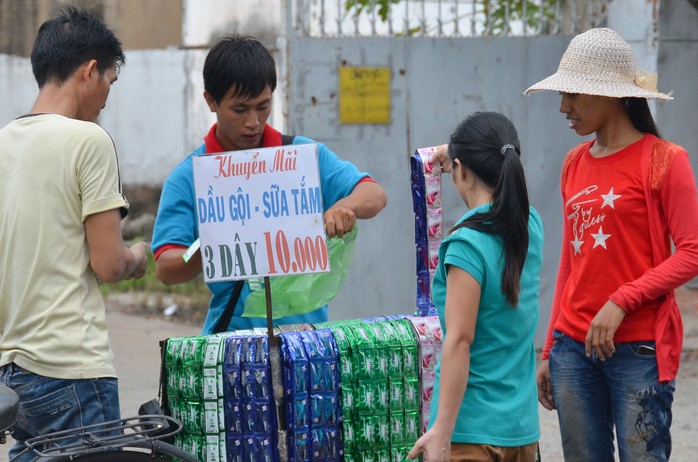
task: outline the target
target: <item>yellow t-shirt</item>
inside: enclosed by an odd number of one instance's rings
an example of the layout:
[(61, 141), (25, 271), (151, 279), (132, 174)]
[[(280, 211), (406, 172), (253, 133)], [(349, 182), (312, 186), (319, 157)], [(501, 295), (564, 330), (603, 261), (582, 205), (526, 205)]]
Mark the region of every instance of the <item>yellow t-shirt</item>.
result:
[(13, 362), (28, 371), (53, 378), (78, 379), (115, 376), (112, 353), (105, 321), (105, 308), (96, 277), (91, 267), (84, 225), (84, 221), (89, 215), (128, 206), (121, 189), (116, 151), (112, 139), (106, 131), (94, 123), (80, 121), (53, 114), (42, 114), (16, 119), (0, 130), (0, 366)]

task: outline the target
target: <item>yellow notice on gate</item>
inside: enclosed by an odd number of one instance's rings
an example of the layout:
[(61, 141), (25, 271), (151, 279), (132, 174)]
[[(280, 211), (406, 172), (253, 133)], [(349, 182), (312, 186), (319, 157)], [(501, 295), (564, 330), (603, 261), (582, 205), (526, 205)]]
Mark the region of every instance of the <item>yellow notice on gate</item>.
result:
[(390, 67), (350, 67), (344, 66), (339, 68), (339, 119), (341, 124), (390, 124)]

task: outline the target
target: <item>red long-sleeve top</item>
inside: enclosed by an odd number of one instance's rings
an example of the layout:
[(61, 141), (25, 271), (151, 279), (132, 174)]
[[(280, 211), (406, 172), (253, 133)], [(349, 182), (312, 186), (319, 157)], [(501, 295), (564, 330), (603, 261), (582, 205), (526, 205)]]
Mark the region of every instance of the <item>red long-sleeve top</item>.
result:
[[(650, 267), (635, 279), (627, 281), (611, 292), (608, 298), (621, 307), (629, 314), (642, 307), (653, 309), (654, 324), (651, 329), (655, 340), (660, 381), (672, 380), (678, 371), (683, 339), (683, 326), (673, 290), (698, 275), (698, 192), (687, 152), (681, 147), (648, 134), (639, 143), (640, 155), (641, 189), (645, 196), (650, 243)], [(584, 338), (578, 334), (588, 330), (591, 319), (587, 316), (579, 316), (570, 310), (566, 311), (562, 322), (561, 312), (566, 309), (563, 295), (570, 280), (575, 246), (570, 244), (577, 239), (566, 216), (563, 226), (562, 250), (546, 343), (543, 352), (543, 359), (547, 359), (553, 343), (552, 329), (558, 329), (582, 342)], [(561, 184), (563, 203), (568, 201), (566, 186), (568, 172), (595, 141), (591, 140), (576, 147), (567, 155), (562, 169)], [(614, 271), (613, 261), (599, 271)], [(676, 250), (672, 253), (671, 243), (672, 239)]]

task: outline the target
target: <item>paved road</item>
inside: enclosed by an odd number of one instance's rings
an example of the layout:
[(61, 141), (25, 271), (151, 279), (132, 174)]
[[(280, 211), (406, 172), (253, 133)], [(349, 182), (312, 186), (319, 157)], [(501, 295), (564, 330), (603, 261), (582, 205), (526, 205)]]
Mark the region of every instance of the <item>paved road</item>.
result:
[(153, 319), (125, 314), (117, 310), (109, 310), (107, 321), (115, 357), (115, 365), (119, 380), (121, 412), (123, 417), (136, 415), (141, 404), (149, 400), (157, 397), (159, 376), (160, 358), (159, 341), (171, 337), (198, 335), (200, 331), (200, 326), (189, 326), (168, 321), (164, 319)]

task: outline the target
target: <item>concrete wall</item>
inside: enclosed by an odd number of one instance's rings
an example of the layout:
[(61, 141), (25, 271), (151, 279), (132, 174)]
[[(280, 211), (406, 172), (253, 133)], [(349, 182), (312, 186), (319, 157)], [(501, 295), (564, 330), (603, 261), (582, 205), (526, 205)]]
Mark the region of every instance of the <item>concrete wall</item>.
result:
[(105, 109), (101, 113), (99, 122), (113, 137), (118, 150), (124, 182), (131, 184), (142, 184), (161, 183), (169, 172), (195, 145), (196, 137), (200, 140), (203, 135), (200, 125), (195, 122), (202, 117), (193, 118), (194, 114), (207, 114), (207, 108), (199, 107), (196, 111), (189, 107), (188, 89), (191, 85), (190, 76), (187, 72), (188, 61), (204, 51), (151, 50), (147, 51), (129, 51), (126, 66), (113, 87)]
[(112, 28), (121, 41), (125, 49), (157, 49), (182, 45), (183, 0), (66, 0), (0, 0), (0, 53), (22, 56), (29, 56), (39, 26), (46, 20), (50, 18), (61, 8), (67, 6), (79, 6), (93, 11)]
[(0, 126), (3, 126), (14, 118), (29, 111), (33, 103), (38, 89), (32, 73), (31, 66), (27, 58), (4, 54), (0, 54), (0, 97), (3, 101), (0, 105)]
[[(298, 39), (290, 48), (290, 60), (293, 64), (289, 85), (289, 133), (303, 134), (326, 144), (338, 154), (370, 172), (387, 191), (389, 199), (388, 207), (374, 220), (360, 222), (359, 243), (355, 251), (353, 270), (330, 309), (332, 319), (342, 319), (381, 314), (410, 313), (415, 310), (416, 266), (409, 158), (416, 148), (444, 143), (459, 121), (474, 111), (487, 110), (502, 112), (518, 127), (533, 205), (541, 212), (547, 230), (543, 284), (543, 309), (549, 307), (560, 244), (558, 229), (561, 223), (558, 178), (564, 153), (581, 140), (567, 128), (563, 116), (558, 113), (558, 95), (544, 92), (526, 98), (521, 94), (529, 85), (555, 71), (568, 39), (556, 37), (541, 37), (526, 40), (511, 38), (489, 39)], [(342, 66), (389, 66), (392, 70), (391, 93), (392, 101), (390, 125), (342, 125), (337, 121), (338, 69)], [(450, 177), (443, 176), (445, 228), (449, 228), (466, 210), (452, 187)]]
[[(659, 86), (662, 91), (673, 91), (674, 100), (657, 106), (657, 119), (661, 135), (667, 139), (673, 141), (687, 149), (691, 157), (694, 174), (698, 173), (698, 135), (696, 117), (696, 108), (698, 104), (698, 85), (695, 77), (698, 73), (698, 3), (693, 1), (694, 7), (686, 0), (663, 0), (659, 24), (658, 64)], [(698, 290), (698, 276), (687, 285)]]
[(657, 106), (657, 117), (662, 136), (685, 147), (691, 155), (694, 172), (698, 172), (698, 119), (696, 115), (698, 106), (698, 85), (696, 77), (698, 73), (698, 11), (686, 0), (663, 0), (659, 26), (658, 64), (659, 86), (661, 91), (673, 91), (674, 100)]
[(188, 47), (194, 47), (207, 46), (221, 36), (233, 33), (248, 35), (253, 35), (265, 43), (273, 44), (281, 32), (279, 28), (282, 6), (280, 0), (236, 0), (232, 2), (228, 0), (184, 0), (183, 44)]
[(49, 0), (25, 0), (21, 2), (14, 0), (0, 0), (0, 53), (21, 56), (30, 56), (33, 42), (39, 26), (51, 13)]
[(109, 7), (106, 11), (105, 19), (109, 24), (113, 24), (115, 32), (122, 42), (124, 49), (132, 50), (139, 49), (158, 49), (170, 47), (182, 46), (183, 0), (119, 0), (105, 2)]

